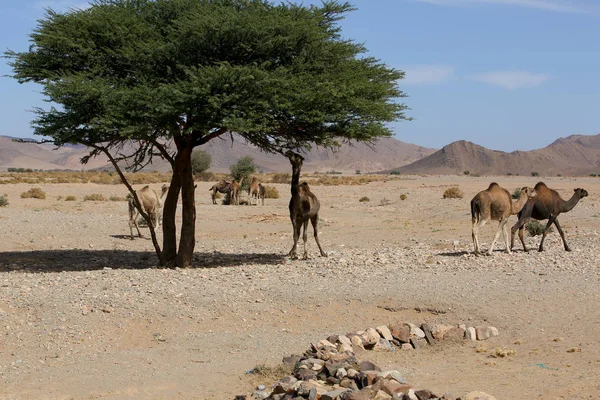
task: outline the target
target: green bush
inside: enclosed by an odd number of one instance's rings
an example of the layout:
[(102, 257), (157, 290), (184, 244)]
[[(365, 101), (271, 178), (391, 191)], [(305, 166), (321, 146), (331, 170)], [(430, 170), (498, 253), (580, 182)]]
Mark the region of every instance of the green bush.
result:
[(462, 173), (465, 175), (469, 175), (470, 173), (470, 171), (468, 170), (466, 170)]
[(400, 172), (398, 171), (392, 171), (391, 170), (390, 175), (400, 175)]
[(407, 199), (407, 195), (405, 194), (401, 194), (400, 196), (400, 200), (404, 200), (403, 201)]
[(366, 196), (364, 196), (360, 198), (359, 201), (360, 202), (369, 202), (370, 200), (370, 198)]
[(6, 194), (5, 194), (1, 196), (0, 197), (0, 207), (5, 207), (9, 205), (8, 199)]
[(42, 199), (46, 199), (46, 194), (42, 189), (38, 188), (32, 188), (26, 192), (21, 193), (21, 198), (31, 198)]
[(192, 170), (193, 174), (198, 174), (207, 171), (210, 167), (212, 160), (212, 158), (209, 154), (202, 150), (197, 150), (192, 153), (191, 158), (191, 162)]
[(447, 189), (444, 191), (443, 196), (444, 199), (449, 198), (463, 198), (464, 195), (462, 191), (457, 187), (451, 187)]
[(256, 171), (256, 166), (252, 157), (250, 156), (246, 156), (239, 159), (236, 164), (230, 166), (231, 175), (238, 183), (243, 176), (244, 179), (241, 190), (247, 190), (249, 186), (250, 175)]
[[(546, 224), (541, 223), (537, 220), (530, 220), (525, 226), (525, 228), (530, 236), (535, 236), (542, 235), (544, 231)], [(552, 232), (552, 226), (548, 232)]]
[(518, 199), (520, 197), (521, 193), (521, 188), (516, 188), (512, 194), (511, 197), (514, 199)]
[(361, 174), (361, 170), (356, 170), (355, 173), (356, 175), (360, 175)]
[(531, 172), (531, 176), (534, 177), (540, 176), (539, 175), (539, 173), (537, 172)]

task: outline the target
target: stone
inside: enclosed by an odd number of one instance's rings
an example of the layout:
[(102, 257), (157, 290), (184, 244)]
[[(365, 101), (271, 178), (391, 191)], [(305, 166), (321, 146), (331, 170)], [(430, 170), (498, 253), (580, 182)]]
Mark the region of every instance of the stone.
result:
[(364, 349), (364, 346), (363, 341), (361, 337), (357, 335), (353, 336), (352, 335), (351, 340), (352, 346), (357, 348)]
[(435, 340), (432, 334), (431, 329), (428, 324), (424, 323), (425, 324), (422, 324), (421, 328), (425, 334), (425, 338), (428, 344), (431, 345), (435, 344)]
[(348, 337), (344, 335), (341, 335), (337, 337), (337, 342), (339, 342), (341, 344), (347, 344), (345, 345), (351, 346), (352, 344), (351, 339)]
[(405, 392), (411, 388), (413, 387), (411, 385), (403, 384), (393, 380), (385, 380), (382, 386), (382, 390), (389, 394), (391, 396), (397, 395)]
[(420, 345), (419, 344), (418, 340), (414, 337), (413, 336), (410, 340), (410, 343), (414, 349), (418, 349)]
[(410, 328), (410, 336), (413, 336), (417, 338), (418, 339), (423, 339), (425, 338), (425, 334), (422, 329), (417, 326), (417, 325), (410, 323), (405, 323), (406, 326), (407, 324)]
[(341, 379), (347, 376), (348, 374), (345, 368), (340, 368), (336, 370), (335, 375), (336, 378)]
[(405, 394), (404, 393), (403, 400), (419, 400), (416, 395), (413, 389), (409, 389)]
[(257, 390), (252, 393), (252, 398), (258, 400), (263, 400), (269, 397), (271, 393), (263, 390)]
[(353, 368), (349, 368), (347, 371), (348, 377), (352, 379), (353, 379), (357, 376), (359, 372), (355, 369)]
[(389, 370), (387, 371), (379, 372), (377, 376), (388, 380), (390, 379), (402, 384), (406, 383), (405, 379), (403, 378), (399, 371), (395, 370)]
[(335, 348), (338, 347), (334, 345), (334, 344), (327, 340), (323, 339), (324, 340), (319, 341), (317, 345), (320, 348)]
[(458, 341), (458, 340), (462, 341), (464, 338), (465, 334), (465, 330), (459, 327), (453, 327), (446, 332), (443, 337), (443, 340), (451, 340)]
[(340, 386), (343, 387), (351, 389), (357, 391), (358, 389), (358, 387), (354, 380), (346, 376), (347, 377), (342, 378), (340, 382)]
[(393, 348), (390, 342), (384, 338), (380, 338), (378, 342), (373, 346), (372, 350), (380, 352), (388, 352), (393, 350)]
[(486, 340), (494, 336), (498, 336), (498, 332), (497, 328), (493, 327), (489, 327), (479, 326), (475, 328), (477, 341), (478, 340)]
[(361, 390), (351, 393), (347, 399), (348, 400), (371, 400), (372, 398), (372, 392), (370, 388), (365, 388)]
[(476, 341), (476, 332), (474, 327), (468, 327), (466, 330), (465, 334), (465, 338), (468, 340), (472, 341)]
[(407, 326), (403, 324), (398, 324), (391, 325), (390, 327), (390, 331), (393, 337), (394, 338), (403, 343), (408, 343), (410, 338), (410, 327)]
[(353, 348), (351, 344), (341, 343), (340, 343), (337, 348), (337, 351), (341, 353), (347, 352), (352, 353), (354, 352)]
[(387, 326), (383, 325), (382, 326), (376, 327), (376, 331), (380, 334), (380, 336), (388, 341), (394, 340), (393, 339), (390, 329)]
[(348, 389), (344, 388), (343, 389), (339, 389), (332, 391), (327, 392), (321, 395), (320, 400), (338, 400), (340, 399), (342, 394), (348, 391)]
[(302, 357), (301, 356), (293, 355), (294, 356), (285, 357), (282, 359), (283, 363), (287, 366), (294, 367), (297, 363), (301, 361)]
[(362, 335), (363, 345), (366, 347), (372, 346), (376, 344), (379, 341), (380, 337), (379, 333), (374, 329), (372, 328), (368, 328)]
[(308, 382), (301, 382), (297, 389), (297, 394), (301, 396), (306, 397), (310, 394), (310, 391), (316, 386), (312, 383)]
[(370, 386), (376, 382), (377, 378), (377, 371), (365, 371), (367, 372), (362, 372), (357, 376), (356, 381), (359, 387), (362, 388), (369, 386)]
[(359, 365), (359, 369), (361, 372), (368, 371), (374, 371), (381, 372), (381, 370), (378, 366), (373, 363), (369, 361), (361, 361)]
[(330, 376), (326, 378), (327, 385), (328, 384), (333, 386), (335, 385), (339, 385), (340, 381), (341, 380), (333, 376)]
[(379, 390), (375, 395), (373, 398), (373, 400), (392, 400), (392, 396), (382, 390)]
[(497, 400), (492, 396), (484, 392), (476, 391), (472, 392), (470, 392), (461, 397), (462, 400)]
[(401, 349), (406, 351), (407, 350), (413, 350), (413, 346), (409, 343), (403, 343), (401, 347)]
[(308, 381), (312, 379), (316, 379), (317, 375), (315, 372), (310, 369), (304, 368), (300, 368), (302, 369), (297, 369), (295, 373), (295, 377), (299, 380), (306, 381)]
[(420, 400), (428, 400), (432, 398), (436, 398), (438, 396), (434, 396), (432, 392), (428, 390), (425, 389), (416, 391), (415, 392), (416, 397)]
[(452, 328), (452, 326), (444, 325), (434, 325), (432, 328), (432, 336), (437, 340), (442, 340), (445, 333)]

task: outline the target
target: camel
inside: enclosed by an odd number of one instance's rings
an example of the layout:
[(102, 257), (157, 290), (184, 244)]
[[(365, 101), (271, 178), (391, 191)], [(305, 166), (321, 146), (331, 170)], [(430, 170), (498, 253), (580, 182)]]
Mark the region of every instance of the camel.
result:
[(303, 226), (303, 234), (304, 250), (303, 259), (307, 259), (308, 255), (306, 246), (307, 238), (307, 229), (308, 221), (311, 221), (313, 228), (315, 240), (319, 248), (321, 256), (327, 257), (320, 244), (318, 237), (318, 232), (317, 227), (319, 216), (320, 203), (316, 196), (311, 192), (308, 183), (304, 182), (299, 184), (300, 173), (304, 158), (298, 154), (288, 150), (285, 154), (290, 161), (293, 170), (291, 184), (291, 198), (289, 204), (290, 217), (293, 227), (293, 235), (294, 243), (292, 248), (288, 254), (290, 258), (297, 259), (297, 245), (300, 235), (300, 231)]
[(212, 200), (213, 204), (217, 204), (216, 200), (216, 196), (217, 192), (225, 194), (227, 194), (231, 192), (232, 185), (231, 182), (228, 182), (224, 180), (221, 180), (221, 181), (214, 185), (208, 190), (212, 192)]
[(474, 245), (474, 254), (480, 255), (480, 248), (478, 238), (478, 230), (490, 220), (498, 220), (499, 224), (492, 242), (487, 254), (491, 256), (495, 244), (502, 231), (506, 248), (506, 252), (510, 254), (511, 250), (508, 239), (508, 234), (506, 225), (510, 216), (518, 213), (525, 205), (529, 198), (535, 195), (534, 190), (528, 187), (522, 187), (519, 198), (513, 203), (510, 193), (493, 181), (487, 189), (478, 193), (471, 201), (472, 229), (472, 237)]
[(266, 192), (266, 188), (260, 183), (258, 184), (259, 188), (257, 204), (258, 204), (258, 201), (260, 201), (262, 206), (264, 206), (264, 201)]
[(256, 203), (258, 206), (259, 200), (259, 183), (256, 177), (253, 177), (250, 184), (248, 191), (249, 199), (249, 205), (253, 205), (253, 200), (256, 199)]
[(242, 186), (244, 178), (243, 175), (238, 183), (236, 180), (232, 180), (231, 187), (231, 199), (230, 204), (237, 205), (239, 205), (239, 198), (240, 190)]
[(566, 241), (565, 236), (556, 217), (561, 213), (565, 213), (573, 209), (582, 198), (588, 196), (588, 192), (581, 188), (576, 188), (572, 197), (568, 201), (563, 200), (555, 190), (549, 188), (542, 182), (538, 182), (534, 188), (537, 193), (536, 197), (529, 199), (519, 214), (519, 220), (511, 229), (511, 249), (514, 245), (515, 232), (519, 229), (519, 237), (525, 252), (529, 251), (525, 244), (523, 235), (525, 223), (531, 218), (538, 220), (549, 220), (544, 230), (538, 251), (542, 253), (544, 240), (552, 224), (555, 225), (562, 239), (564, 245), (565, 251), (571, 251)]
[[(151, 222), (154, 228), (160, 225), (160, 217), (161, 201), (167, 192), (169, 187), (165, 184), (162, 185), (160, 199), (155, 190), (151, 189), (148, 185), (136, 191), (137, 196), (144, 212), (148, 214)], [(134, 197), (128, 194), (129, 222), (131, 240), (134, 240), (133, 231), (133, 227), (134, 225), (141, 239), (143, 236), (140, 231), (137, 221), (140, 212), (136, 209)]]

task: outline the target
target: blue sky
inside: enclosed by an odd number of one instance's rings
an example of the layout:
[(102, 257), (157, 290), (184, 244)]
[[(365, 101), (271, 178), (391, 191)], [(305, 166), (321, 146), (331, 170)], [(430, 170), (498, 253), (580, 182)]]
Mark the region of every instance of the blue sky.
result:
[[(507, 151), (532, 149), (546, 146), (557, 138), (575, 134), (600, 134), (600, 0), (356, 0), (350, 2), (358, 8), (342, 22), (344, 36), (366, 44), (371, 54), (391, 66), (406, 71), (406, 77), (399, 85), (409, 96), (404, 102), (412, 109), (407, 113), (415, 120), (392, 124), (396, 137), (403, 141), (429, 147), (439, 148), (453, 141), (465, 139), (492, 149)], [(59, 10), (85, 5), (86, 0), (0, 0), (0, 48), (24, 51), (28, 46), (28, 36), (47, 7)], [(2, 77), (0, 81), (0, 134), (24, 137), (32, 137), (30, 110), (36, 106), (47, 107), (36, 85), (19, 85), (12, 78)], [(0, 62), (0, 75), (10, 74), (10, 69), (3, 58)]]

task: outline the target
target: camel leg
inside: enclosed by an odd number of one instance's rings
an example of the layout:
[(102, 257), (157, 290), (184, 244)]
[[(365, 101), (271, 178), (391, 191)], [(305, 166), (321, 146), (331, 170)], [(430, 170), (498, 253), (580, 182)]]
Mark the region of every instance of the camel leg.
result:
[(504, 242), (505, 240), (506, 252), (509, 254), (513, 253), (512, 252), (510, 245), (508, 231), (507, 225), (508, 221), (508, 217), (506, 220), (506, 221), (503, 226)]
[(217, 204), (216, 199), (216, 191), (213, 190), (212, 194), (211, 198), (212, 196), (212, 201), (213, 205), (216, 205)]
[(313, 227), (314, 237), (320, 251), (321, 256), (323, 257), (327, 257), (327, 253), (324, 252), (320, 244), (318, 237), (318, 231), (317, 227), (318, 223), (318, 215), (316, 215), (311, 218), (311, 222)]
[(485, 225), (487, 221), (483, 219), (480, 219), (479, 221), (473, 224), (472, 231), (472, 235), (474, 242), (475, 251), (474, 251), (476, 255), (480, 255), (480, 247), (478, 239), (478, 233), (479, 229)]
[(139, 212), (136, 212), (135, 216), (131, 219), (130, 219), (129, 223), (131, 239), (132, 240), (134, 239), (133, 234), (132, 223), (134, 227), (135, 226), (136, 229), (140, 238), (143, 238), (143, 235), (142, 235), (138, 225), (137, 223), (138, 215), (139, 217)]
[(292, 248), (288, 254), (288, 256), (292, 258), (293, 259), (297, 259), (297, 243), (299, 239), (300, 233), (300, 226), (297, 222), (292, 219), (293, 231), (293, 237), (294, 243)]
[(303, 222), (303, 241), (304, 249), (303, 258), (304, 260), (308, 259), (307, 246), (306, 248), (307, 242), (307, 231), (308, 219), (305, 219)]
[(563, 241), (565, 251), (571, 251), (571, 250), (566, 241), (565, 235), (564, 234), (557, 219), (556, 220), (555, 218), (554, 223)]
[(541, 252), (543, 251), (543, 244), (546, 236), (552, 224), (554, 223), (555, 219), (551, 214), (550, 217), (546, 226), (543, 233), (541, 241), (539, 247), (538, 251)]
[(514, 249), (514, 242), (515, 234), (518, 229), (518, 234), (521, 242), (523, 246), (524, 252), (528, 252), (528, 249), (527, 249), (525, 244), (523, 234), (524, 236), (524, 226), (527, 221), (528, 221), (528, 218), (519, 218), (519, 219), (515, 225), (511, 228), (511, 250)]
[(494, 246), (503, 228), (503, 223), (507, 222), (506, 221), (506, 218), (502, 218), (499, 222), (498, 228), (497, 229), (493, 240), (489, 248), (487, 253), (488, 255), (492, 255)]

